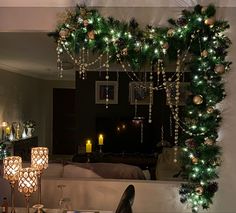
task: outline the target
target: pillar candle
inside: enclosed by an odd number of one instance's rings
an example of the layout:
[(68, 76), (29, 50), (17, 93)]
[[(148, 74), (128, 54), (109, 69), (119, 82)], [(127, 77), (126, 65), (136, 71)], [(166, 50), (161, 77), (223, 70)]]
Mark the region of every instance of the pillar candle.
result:
[(86, 153), (91, 153), (92, 151), (92, 145), (91, 140), (87, 140), (86, 143)]
[(98, 143), (99, 145), (103, 145), (103, 135), (101, 134), (99, 134)]

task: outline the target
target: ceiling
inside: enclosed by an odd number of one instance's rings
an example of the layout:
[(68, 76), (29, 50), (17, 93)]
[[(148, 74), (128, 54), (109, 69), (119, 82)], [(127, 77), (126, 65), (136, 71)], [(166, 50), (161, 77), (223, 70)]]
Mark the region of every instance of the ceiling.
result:
[[(36, 0), (32, 1), (28, 0), (22, 0), (19, 4), (19, 0), (1, 0), (0, 5), (0, 69), (21, 74), (43, 79), (51, 80), (58, 79), (58, 74), (56, 60), (56, 44), (53, 38), (50, 37), (46, 34), (55, 30), (58, 21), (61, 17), (62, 12), (64, 12), (66, 7), (71, 7), (86, 2), (86, 5), (97, 7), (103, 16), (114, 16), (115, 18), (127, 20), (133, 17), (144, 26), (147, 24), (161, 25), (165, 25), (169, 17), (178, 17), (183, 7), (189, 7), (201, 2), (206, 5), (211, 2), (224, 7), (219, 10), (218, 15), (220, 18), (224, 18), (230, 21), (231, 28), (235, 30), (236, 20), (235, 8), (230, 7), (236, 7), (236, 1), (229, 0), (219, 1), (176, 0), (162, 1), (148, 0), (148, 2), (143, 0), (136, 0), (132, 1), (132, 5), (126, 1), (122, 0), (118, 1), (93, 0), (85, 1), (61, 0), (62, 1), (54, 0)], [(73, 69), (64, 70), (64, 80), (74, 80), (75, 74)], [(236, 37), (233, 30), (231, 30), (231, 38)]]

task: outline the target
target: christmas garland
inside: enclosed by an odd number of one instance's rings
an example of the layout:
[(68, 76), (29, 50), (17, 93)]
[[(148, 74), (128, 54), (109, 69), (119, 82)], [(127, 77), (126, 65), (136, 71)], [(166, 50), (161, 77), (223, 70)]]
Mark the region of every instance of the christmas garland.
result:
[[(170, 27), (163, 28), (148, 26), (142, 30), (134, 19), (127, 23), (121, 22), (110, 17), (106, 18), (102, 17), (97, 10), (89, 10), (85, 7), (78, 6), (73, 12), (68, 11), (62, 23), (58, 25), (56, 32), (52, 33), (58, 44), (57, 51), (59, 56), (66, 52), (70, 53), (74, 55), (78, 55), (86, 49), (100, 54), (109, 53), (109, 63), (116, 62), (129, 64), (132, 69), (139, 70), (145, 65), (154, 65), (160, 60), (166, 60), (166, 58), (176, 59), (178, 51), (183, 53), (187, 51), (191, 58), (189, 63), (191, 83), (190, 89), (191, 93), (187, 104), (184, 109), (184, 122), (185, 130), (182, 135), (181, 144), (183, 150), (182, 157), (183, 172), (187, 182), (180, 187), (181, 202), (190, 204), (193, 212), (198, 212), (200, 207), (207, 209), (212, 202), (213, 197), (218, 188), (217, 182), (214, 181), (218, 177), (217, 170), (220, 164), (220, 158), (221, 152), (220, 148), (217, 144), (218, 135), (217, 130), (220, 124), (221, 119), (220, 112), (217, 108), (217, 103), (221, 102), (225, 96), (224, 85), (222, 79), (222, 75), (229, 70), (230, 62), (225, 59), (227, 55), (227, 50), (230, 45), (230, 40), (225, 36), (224, 32), (229, 26), (226, 21), (215, 19), (215, 8), (212, 4), (205, 8), (197, 4), (192, 11), (184, 10), (181, 15), (177, 20), (169, 19)], [(62, 62), (58, 57), (58, 63)]]

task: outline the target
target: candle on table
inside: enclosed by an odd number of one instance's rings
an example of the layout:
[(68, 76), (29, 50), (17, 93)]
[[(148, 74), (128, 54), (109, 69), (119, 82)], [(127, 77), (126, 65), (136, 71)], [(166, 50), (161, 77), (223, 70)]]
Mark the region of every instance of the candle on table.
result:
[(103, 145), (104, 144), (103, 141), (103, 135), (101, 134), (99, 134), (98, 143), (99, 145)]
[(91, 140), (87, 140), (86, 143), (86, 153), (91, 153), (92, 151), (92, 145)]

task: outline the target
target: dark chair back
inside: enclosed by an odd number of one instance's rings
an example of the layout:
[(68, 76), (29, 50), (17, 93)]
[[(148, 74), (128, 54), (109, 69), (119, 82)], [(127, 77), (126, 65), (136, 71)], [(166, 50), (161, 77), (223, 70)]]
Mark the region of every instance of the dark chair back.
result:
[(121, 198), (117, 208), (115, 212), (116, 213), (132, 213), (132, 206), (134, 201), (135, 193), (135, 189), (133, 185), (129, 185), (125, 190)]

